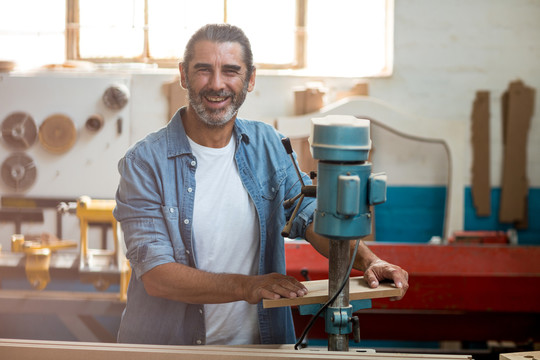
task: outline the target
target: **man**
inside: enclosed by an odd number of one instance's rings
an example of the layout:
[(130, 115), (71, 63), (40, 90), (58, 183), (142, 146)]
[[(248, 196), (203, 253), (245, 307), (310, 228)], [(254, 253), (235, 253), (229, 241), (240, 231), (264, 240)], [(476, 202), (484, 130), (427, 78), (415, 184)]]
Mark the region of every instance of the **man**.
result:
[[(206, 25), (196, 32), (187, 44), (183, 60), (179, 67), (182, 86), (188, 90), (189, 105), (176, 113), (168, 125), (135, 144), (118, 163), (121, 178), (117, 193), (117, 206), (113, 214), (121, 223), (133, 272), (129, 287), (126, 308), (122, 318), (118, 338), (120, 342), (164, 344), (222, 344), (291, 343), (295, 340), (290, 308), (263, 309), (260, 300), (302, 296), (308, 292), (301, 283), (285, 274), (284, 241), (279, 233), (293, 210), (283, 210), (282, 202), (287, 195), (300, 192), (296, 172), (280, 142), (281, 136), (270, 125), (236, 118), (238, 110), (255, 84), (255, 72), (249, 41), (241, 30), (231, 25)], [(408, 286), (406, 271), (378, 259), (362, 242), (355, 264), (357, 268), (364, 271), (370, 286), (377, 287), (379, 279), (390, 279), (405, 290)], [(314, 233), (311, 223), (316, 202), (307, 198), (294, 221), (290, 236), (306, 238), (320, 253), (328, 254), (328, 240)]]

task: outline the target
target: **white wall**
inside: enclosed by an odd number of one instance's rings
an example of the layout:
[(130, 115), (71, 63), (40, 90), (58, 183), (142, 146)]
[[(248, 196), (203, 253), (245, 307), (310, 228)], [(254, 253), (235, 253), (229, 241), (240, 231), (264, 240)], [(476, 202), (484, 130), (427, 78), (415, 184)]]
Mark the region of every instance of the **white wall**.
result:
[[(487, 90), (491, 92), (491, 179), (493, 186), (500, 186), (502, 153), (501, 142), (501, 97), (510, 82), (519, 79), (536, 89), (536, 110), (530, 129), (528, 143), (528, 169), (531, 188), (540, 186), (540, 100), (540, 0), (460, 0), (440, 1), (418, 0), (395, 0), (395, 45), (394, 74), (390, 78), (371, 80), (370, 94), (414, 114), (424, 117), (449, 121), (469, 121), (476, 90)], [(469, 170), (471, 157), (462, 160)], [(468, 140), (471, 134), (465, 134)]]
[[(444, 1), (422, 0), (395, 0), (395, 22), (394, 73), (391, 77), (368, 79), (370, 95), (419, 117), (450, 122), (469, 122), (476, 90), (489, 90), (491, 94), (491, 141), (492, 159), (491, 178), (493, 186), (499, 186), (501, 167), (501, 139), (500, 98), (510, 81), (520, 79), (536, 89), (536, 108), (540, 107), (540, 0), (452, 0)], [(80, 123), (100, 107), (99, 99), (107, 84), (120, 80), (130, 84), (131, 96), (129, 105), (123, 112), (125, 134), (115, 138), (112, 126), (99, 136), (83, 135), (72, 150), (61, 159), (50, 156), (37, 144), (28, 151), (38, 160), (40, 171), (37, 183), (23, 195), (36, 196), (76, 196), (85, 194), (101, 197), (113, 197), (117, 181), (116, 166), (118, 159), (129, 145), (167, 122), (167, 104), (161, 88), (163, 83), (172, 80), (177, 70), (139, 71), (133, 74), (114, 72), (77, 75), (71, 73), (30, 75), (0, 75), (0, 120), (13, 110), (28, 110), (39, 124), (48, 114), (64, 110)], [(388, 171), (391, 185), (440, 185), (446, 182), (446, 162), (443, 150), (435, 145), (421, 144), (402, 139), (375, 128), (372, 134), (375, 146), (374, 171)], [(293, 115), (293, 87), (302, 85), (309, 81), (323, 81), (328, 90), (327, 101), (332, 102), (338, 92), (350, 89), (361, 79), (278, 76), (259, 71), (254, 92), (248, 95), (240, 116), (272, 123), (276, 117)], [(540, 114), (537, 109), (529, 134), (528, 170), (531, 187), (540, 187)], [(49, 215), (46, 225), (24, 225), (23, 232), (54, 231), (54, 215)], [(13, 225), (0, 223), (0, 244), (8, 248)], [(8, 156), (9, 148), (0, 144), (0, 162)], [(14, 195), (5, 185), (0, 185), (1, 196)], [(470, 168), (470, 148), (462, 166)], [(120, 114), (109, 113), (112, 120)], [(71, 233), (70, 238), (78, 237), (78, 233)], [(462, 134), (468, 141), (470, 133)]]

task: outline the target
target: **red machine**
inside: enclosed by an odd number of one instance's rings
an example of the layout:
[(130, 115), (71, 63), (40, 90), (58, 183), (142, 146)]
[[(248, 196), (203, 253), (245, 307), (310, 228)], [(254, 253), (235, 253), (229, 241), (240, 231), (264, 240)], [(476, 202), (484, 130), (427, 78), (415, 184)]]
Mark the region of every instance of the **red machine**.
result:
[[(469, 244), (456, 243), (445, 245), (381, 243), (371, 242), (368, 246), (381, 258), (408, 270), (410, 287), (405, 297), (399, 301), (380, 299), (374, 300), (372, 309), (361, 310), (357, 313), (360, 319), (362, 339), (418, 341), (449, 341), (453, 340), (470, 341), (508, 340), (519, 342), (540, 341), (540, 246), (518, 246), (495, 244)], [(294, 242), (286, 244), (287, 273), (301, 280), (315, 280), (328, 278), (328, 260), (313, 249), (307, 242)], [(309, 320), (309, 316), (302, 316), (293, 308), (297, 333), (301, 332)], [(319, 321), (310, 332), (310, 338), (325, 339), (323, 321)], [(352, 277), (362, 273), (353, 271)]]

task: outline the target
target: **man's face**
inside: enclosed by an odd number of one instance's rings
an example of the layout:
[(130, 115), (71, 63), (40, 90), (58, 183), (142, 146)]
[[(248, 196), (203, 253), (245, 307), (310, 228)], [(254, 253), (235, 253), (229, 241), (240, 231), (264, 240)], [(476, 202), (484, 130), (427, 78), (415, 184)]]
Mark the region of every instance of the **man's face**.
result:
[(247, 92), (252, 90), (254, 86), (255, 71), (248, 80), (247, 75), (247, 69), (243, 59), (243, 52), (240, 44), (232, 42), (218, 43), (207, 41), (202, 41), (195, 44), (193, 60), (189, 63), (189, 68), (184, 71), (180, 65), (182, 86), (188, 90), (189, 103), (201, 120), (209, 126), (222, 126), (235, 118), (238, 110), (245, 100)]

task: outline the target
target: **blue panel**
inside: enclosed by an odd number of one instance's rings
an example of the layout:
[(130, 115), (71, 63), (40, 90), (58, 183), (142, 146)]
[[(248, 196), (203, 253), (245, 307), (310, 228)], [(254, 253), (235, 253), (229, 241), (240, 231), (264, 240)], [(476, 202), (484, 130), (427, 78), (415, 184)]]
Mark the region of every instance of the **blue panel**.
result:
[[(467, 187), (465, 190), (465, 230), (497, 230), (506, 231), (513, 228), (512, 224), (503, 224), (498, 221), (498, 215), (499, 211), (501, 190), (497, 188), (491, 190), (491, 215), (484, 217), (477, 216), (473, 203), (471, 188)], [(522, 245), (536, 245), (540, 244), (540, 189), (536, 188), (530, 188), (528, 196), (528, 229), (518, 230), (518, 243)]]
[(375, 229), (377, 241), (396, 242), (421, 243), (429, 241), (432, 236), (442, 236), (443, 228), (446, 188), (441, 186), (425, 187), (406, 186), (398, 187), (394, 186), (387, 188), (387, 201), (383, 204), (375, 205)]
[[(442, 236), (445, 206), (446, 187), (412, 186), (392, 186), (387, 189), (387, 203), (375, 206), (375, 228), (377, 241), (390, 242), (424, 243), (430, 240), (432, 236)], [(512, 228), (512, 224), (503, 224), (498, 221), (498, 216), (500, 201), (500, 189), (491, 189), (491, 215), (486, 217), (478, 217), (472, 202), (472, 196), (470, 187), (466, 187), (464, 193), (464, 230), (484, 230), (488, 231), (497, 230), (505, 231)], [(530, 188), (528, 196), (528, 229), (518, 230), (518, 243), (524, 245), (540, 245), (540, 188)]]

